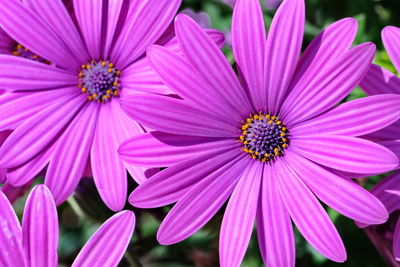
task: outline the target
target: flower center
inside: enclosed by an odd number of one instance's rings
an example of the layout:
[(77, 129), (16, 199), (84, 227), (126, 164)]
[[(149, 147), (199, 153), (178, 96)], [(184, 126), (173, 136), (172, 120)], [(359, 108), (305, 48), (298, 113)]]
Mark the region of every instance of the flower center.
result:
[(43, 63), (50, 64), (50, 62), (39, 56), (40, 55), (35, 54), (22, 45), (17, 43), (14, 48), (14, 51), (11, 53), (15, 56), (19, 56), (24, 58), (29, 59)]
[(242, 133), (240, 140), (243, 144), (243, 151), (251, 155), (252, 158), (264, 162), (268, 162), (279, 156), (283, 155), (284, 151), (288, 146), (288, 132), (286, 127), (278, 117), (260, 112), (259, 114), (249, 117), (243, 124), (241, 129)]
[(92, 60), (91, 62), (86, 64), (82, 65), (82, 69), (79, 75), (79, 86), (82, 92), (87, 94), (88, 101), (96, 101), (104, 103), (110, 101), (113, 96), (115, 97), (119, 95), (120, 85), (120, 72), (113, 64), (108, 61), (96, 61)]

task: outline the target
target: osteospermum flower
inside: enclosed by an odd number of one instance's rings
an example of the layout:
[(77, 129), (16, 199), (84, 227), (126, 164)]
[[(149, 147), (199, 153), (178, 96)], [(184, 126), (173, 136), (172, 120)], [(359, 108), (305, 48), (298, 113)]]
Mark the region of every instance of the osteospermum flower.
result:
[(256, 220), (260, 249), (267, 266), (293, 266), (295, 261), (295, 248), (291, 220), (310, 244), (325, 257), (340, 262), (346, 259), (345, 248), (338, 233), (318, 199), (347, 217), (372, 224), (384, 223), (388, 215), (385, 208), (377, 198), (352, 181), (334, 174), (331, 170), (358, 173), (374, 173), (392, 170), (398, 163), (398, 158), (387, 148), (358, 137), (386, 126), (399, 118), (399, 97), (395, 95), (382, 95), (355, 100), (335, 107), (363, 78), (374, 56), (375, 48), (371, 42), (350, 49), (357, 27), (354, 19), (344, 19), (333, 24), (318, 35), (299, 59), (303, 36), (304, 18), (304, 0), (285, 0), (277, 11), (266, 39), (262, 12), (257, 0), (238, 0), (233, 15), (233, 47), (240, 77), (239, 81), (223, 54), (198, 25), (186, 16), (178, 16), (176, 20), (176, 34), (184, 56), (165, 48), (154, 46), (147, 53), (153, 67), (167, 85), (183, 99), (151, 95), (139, 99), (125, 98), (121, 105), (132, 117), (156, 131), (131, 139), (121, 146), (120, 153), (127, 162), (147, 167), (170, 166), (140, 185), (128, 199), (133, 206), (145, 208), (157, 207), (177, 202), (160, 226), (157, 238), (161, 244), (172, 244), (187, 238), (205, 225), (229, 198), (222, 224), (220, 238), (220, 260), (222, 266), (239, 266), (245, 252)]
[[(12, 206), (4, 194), (0, 191), (0, 217), (1, 221), (0, 234), (0, 260), (1, 266), (7, 267), (40, 266), (57, 266), (58, 262), (57, 250), (58, 242), (58, 219), (56, 207), (53, 197), (45, 185), (38, 185), (33, 189), (28, 198), (26, 203), (21, 226), (15, 213)], [(117, 266), (124, 254), (132, 235), (135, 223), (135, 218), (133, 212), (129, 211), (122, 211), (109, 219), (96, 231), (88, 241), (78, 255), (72, 266)]]
[[(127, 178), (126, 167), (137, 182), (142, 182), (146, 179), (145, 168), (138, 168), (126, 165), (118, 157), (117, 148), (123, 140), (144, 132), (142, 127), (123, 113), (119, 103), (125, 96), (142, 92), (162, 94), (170, 92), (161, 82), (151, 68), (143, 54), (148, 46), (156, 42), (162, 35), (175, 15), (182, 0), (166, 0), (156, 1), (146, 0), (124, 1), (74, 0), (74, 11), (79, 29), (75, 25), (61, 0), (53, 1), (32, 0), (22, 3), (18, 0), (0, 1), (0, 27), (23, 47), (51, 63), (51, 66), (20, 57), (0, 55), (0, 85), (9, 92), (0, 96), (0, 130), (15, 129), (0, 148), (0, 168), (6, 168), (8, 182), (16, 187), (25, 184), (49, 163), (45, 182), (52, 192), (58, 205), (63, 202), (74, 190), (87, 165), (91, 168), (99, 192), (106, 204), (113, 210), (121, 210), (126, 202)], [(177, 50), (177, 43), (173, 39), (166, 45)]]

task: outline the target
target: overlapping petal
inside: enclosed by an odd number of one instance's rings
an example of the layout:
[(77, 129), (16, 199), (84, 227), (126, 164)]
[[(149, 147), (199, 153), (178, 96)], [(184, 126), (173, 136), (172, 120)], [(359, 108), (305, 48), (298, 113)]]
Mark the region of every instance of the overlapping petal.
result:
[(382, 39), (386, 49), (393, 63), (397, 70), (398, 71), (400, 72), (400, 45), (399, 47), (400, 39), (400, 28), (399, 28), (392, 26), (386, 26), (382, 31)]
[(385, 206), (389, 214), (395, 211), (400, 209), (400, 172), (395, 172), (387, 177), (376, 185), (371, 191)]
[(372, 64), (364, 78), (360, 84), (361, 88), (369, 95), (382, 94), (400, 94), (400, 78), (391, 72), (377, 65)]

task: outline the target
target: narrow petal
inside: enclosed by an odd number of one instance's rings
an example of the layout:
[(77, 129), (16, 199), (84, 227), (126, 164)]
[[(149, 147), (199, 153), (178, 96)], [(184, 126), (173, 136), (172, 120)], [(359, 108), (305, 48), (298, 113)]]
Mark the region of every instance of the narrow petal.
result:
[[(288, 212), (283, 202), (279, 191), (277, 182), (279, 178), (276, 166), (273, 164), (264, 168), (264, 171), (257, 215), (257, 231), (260, 250), (266, 265), (272, 267), (295, 267), (295, 243), (292, 223)], [(279, 232), (275, 230), (279, 228)]]
[[(267, 95), (268, 102), (267, 107), (270, 112), (277, 114), (285, 96), (296, 68), (301, 50), (304, 32), (305, 16), (305, 5), (304, 0), (285, 0), (279, 8), (274, 17), (268, 33), (265, 61), (265, 88)], [(286, 26), (291, 24), (291, 27)]]
[[(298, 84), (289, 95), (282, 106), (281, 113), (281, 118), (285, 121), (286, 125), (293, 125), (313, 117), (327, 110), (337, 104), (357, 86), (365, 75), (369, 68), (375, 53), (375, 45), (371, 43), (365, 43), (353, 48), (338, 59), (328, 67), (324, 69), (309, 83), (304, 88), (302, 84)], [(301, 93), (298, 92), (300, 89)]]
[[(121, 102), (122, 107), (128, 115), (140, 123), (150, 128), (173, 134), (213, 137), (234, 137), (238, 135), (237, 130), (237, 122), (229, 118), (220, 117), (212, 113), (212, 111), (204, 111), (197, 108), (189, 102), (171, 97), (152, 95), (139, 95), (128, 98), (123, 98)], [(196, 118), (194, 120), (194, 114), (196, 114)]]
[(395, 231), (393, 239), (393, 252), (394, 256), (398, 262), (399, 260), (400, 262), (400, 221), (399, 219), (396, 225)]
[(384, 179), (371, 189), (371, 193), (375, 195), (385, 206), (389, 214), (396, 210), (400, 209), (400, 172), (395, 172)]
[(89, 266), (98, 267), (105, 266), (116, 267), (122, 258), (128, 246), (130, 240), (132, 236), (135, 225), (135, 217), (132, 211), (123, 211), (116, 214), (106, 221), (92, 236), (80, 252), (72, 265), (73, 267), (84, 266)]
[(182, 0), (162, 0), (156, 1), (148, 0), (144, 0), (137, 3), (128, 16), (120, 35), (115, 44), (112, 52), (111, 53), (111, 60), (121, 69), (123, 69), (142, 55), (146, 50), (148, 46), (156, 42), (168, 26), (177, 12)]
[(358, 173), (369, 173), (373, 174), (386, 172), (394, 169), (398, 163), (398, 159), (396, 155), (388, 149), (375, 143), (359, 138), (341, 136), (327, 135), (314, 135), (312, 136), (291, 139), (291, 149), (301, 155), (319, 164), (342, 171)]
[(247, 157), (241, 159), (237, 159), (227, 164), (222, 168), (207, 177), (193, 187), (185, 195), (172, 209), (162, 223), (157, 234), (157, 238), (160, 243), (164, 245), (173, 244), (182, 241), (197, 231), (209, 221), (214, 214), (218, 211), (228, 198), (232, 192), (243, 172), (249, 166), (250, 161)]
[(45, 179), (45, 183), (54, 196), (56, 204), (59, 205), (65, 201), (74, 191), (78, 184), (83, 174), (91, 147), (98, 116), (99, 107), (97, 103), (89, 103), (81, 110), (60, 137), (54, 150), (47, 172)]
[(386, 26), (382, 31), (382, 39), (385, 47), (393, 63), (397, 70), (398, 71), (400, 72), (400, 44), (399, 46), (400, 40), (400, 28), (399, 28), (392, 26)]
[(250, 102), (236, 75), (231, 66), (220, 49), (211, 39), (200, 26), (195, 23), (192, 19), (184, 15), (178, 15), (175, 24), (177, 37), (185, 56), (197, 71), (202, 80), (204, 81), (210, 93), (217, 96), (233, 109), (235, 109), (241, 114), (247, 115), (252, 109)]
[(51, 142), (70, 121), (85, 101), (84, 102), (81, 94), (75, 97), (64, 103), (58, 103), (42, 111), (35, 116), (26, 121), (15, 130), (0, 148), (0, 166), (7, 168), (12, 168), (22, 165), (49, 145)]
[[(133, 191), (129, 198), (129, 202), (136, 207), (145, 208), (150, 208), (159, 207), (171, 204), (179, 200), (195, 185), (203, 180), (210, 175), (214, 175), (222, 169), (230, 162), (236, 160), (240, 154), (239, 146), (232, 142), (226, 142), (224, 148), (215, 149), (211, 149), (196, 157), (190, 158), (160, 172), (149, 179)], [(237, 149), (238, 153), (233, 152)]]
[(124, 5), (124, 0), (114, 0), (112, 1), (108, 1), (107, 14), (107, 28), (104, 47), (104, 58), (109, 58), (109, 55), (111, 51), (112, 44), (116, 34), (118, 23), (119, 22), (121, 13), (123, 13), (123, 8), (127, 8)]
[(262, 10), (258, 0), (238, 0), (235, 6), (232, 19), (232, 44), (235, 58), (243, 80), (250, 93), (252, 100), (256, 110), (265, 110), (267, 98), (265, 97), (264, 72), (264, 63), (267, 45), (264, 21)]
[(400, 94), (400, 78), (391, 72), (382, 67), (372, 64), (364, 78), (361, 82), (360, 86), (368, 95), (385, 94)]
[(362, 137), (369, 140), (378, 141), (396, 140), (400, 135), (400, 121), (398, 121), (382, 129), (372, 133), (370, 133)]
[(379, 200), (366, 190), (351, 180), (337, 176), (330, 172), (291, 151), (287, 151), (285, 157), (288, 163), (291, 167), (309, 188), (313, 191), (316, 196), (329, 206), (344, 215), (356, 221), (357, 221), (369, 224), (382, 224), (387, 220), (388, 214), (384, 206)]
[(249, 165), (242, 175), (231, 196), (224, 214), (222, 223), (219, 243), (220, 257), (220, 262), (221, 266), (240, 266), (248, 246), (254, 226), (254, 222), (257, 210), (261, 179), (262, 180), (263, 164), (254, 160), (253, 163)]
[(400, 111), (398, 108), (400, 105), (400, 95), (386, 94), (362, 98), (347, 102), (328, 112), (311, 120), (291, 128), (291, 135), (298, 136), (314, 134), (321, 134), (355, 136), (362, 136), (379, 130), (387, 126), (400, 119)]
[[(0, 1), (0, 26), (15, 40), (31, 51), (48, 60), (52, 63), (56, 65), (72, 71), (75, 71), (80, 65), (79, 60), (71, 55), (71, 53), (53, 30), (31, 9), (20, 1), (18, 0)], [(16, 16), (15, 14), (24, 14), (20, 16)]]
[(2, 88), (10, 91), (15, 90), (33, 90), (56, 89), (69, 86), (76, 86), (78, 82), (77, 76), (70, 72), (42, 63), (20, 57), (5, 55), (0, 55), (0, 83), (2, 84)]
[(20, 224), (11, 204), (3, 192), (0, 192), (0, 220), (1, 224), (0, 231), (0, 262), (1, 266), (25, 266), (25, 261), (22, 246), (22, 235), (21, 228)]
[(275, 161), (276, 167), (279, 171), (278, 180), (279, 190), (286, 207), (292, 219), (300, 232), (309, 243), (320, 253), (325, 257), (336, 262), (343, 262), (347, 259), (345, 247), (335, 227), (326, 212), (313, 194), (297, 174), (293, 171), (288, 163), (281, 161)]
[(32, 191), (27, 199), (24, 211), (22, 223), (23, 246), (27, 261), (31, 267), (46, 267), (57, 266), (58, 262), (58, 255), (57, 253), (59, 229), (58, 224), (58, 219), (56, 207), (52, 194), (45, 185), (37, 185)]

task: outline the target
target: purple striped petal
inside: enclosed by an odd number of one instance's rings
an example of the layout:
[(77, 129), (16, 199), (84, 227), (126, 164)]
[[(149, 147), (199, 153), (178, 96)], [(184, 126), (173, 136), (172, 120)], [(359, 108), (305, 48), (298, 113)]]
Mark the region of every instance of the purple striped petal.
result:
[[(140, 123), (150, 128), (173, 134), (213, 137), (234, 137), (238, 135), (238, 123), (230, 118), (223, 117), (213, 114), (212, 110), (208, 111), (200, 110), (192, 104), (190, 102), (170, 97), (153, 95), (139, 95), (134, 97), (124, 98), (121, 101), (122, 109), (131, 117)], [(196, 114), (195, 118), (194, 120), (194, 114)]]
[(385, 206), (388, 212), (391, 213), (395, 211), (400, 209), (400, 172), (395, 172), (384, 179), (377, 184), (370, 192), (375, 195)]
[[(237, 159), (240, 154), (241, 154), (237, 143), (230, 141), (225, 141), (225, 147), (205, 152), (201, 155), (196, 157), (190, 158), (178, 164), (168, 168), (160, 172), (149, 179), (133, 191), (129, 198), (129, 202), (136, 207), (145, 208), (151, 208), (164, 206), (176, 202), (183, 197), (193, 186), (202, 181), (207, 177), (225, 169), (224, 166)], [(237, 149), (238, 153), (231, 152)]]
[(78, 82), (77, 76), (68, 71), (63, 70), (49, 65), (20, 57), (4, 55), (0, 55), (0, 82), (3, 89), (10, 90), (32, 90), (55, 89), (70, 86), (75, 86)]
[(368, 95), (383, 94), (389, 93), (390, 94), (400, 94), (400, 78), (391, 72), (382, 67), (372, 64), (370, 68), (362, 81), (361, 80), (360, 86)]
[(127, 248), (133, 232), (135, 224), (135, 217), (132, 211), (123, 211), (116, 214), (106, 221), (92, 236), (80, 252), (72, 265), (73, 267), (84, 266), (89, 266), (98, 267), (105, 266), (116, 267), (122, 258)]
[(32, 191), (27, 199), (24, 211), (22, 223), (23, 247), (28, 265), (32, 267), (49, 267), (58, 265), (58, 255), (57, 253), (59, 229), (58, 224), (58, 219), (56, 207), (52, 194), (45, 185), (37, 185)]
[(386, 94), (384, 95), (379, 95), (362, 98), (347, 102), (328, 112), (311, 120), (291, 128), (291, 133), (293, 136), (297, 136), (317, 134), (342, 135), (351, 136), (360, 136), (377, 131), (387, 126), (400, 119), (400, 111), (398, 107), (400, 106), (400, 95)]
[[(80, 62), (74, 57), (57, 35), (45, 21), (43, 20), (19, 0), (0, 1), (0, 25), (12, 38), (33, 52), (48, 60), (56, 65), (75, 72), (80, 65)], [(14, 14), (22, 14), (24, 15), (17, 16)]]
[(400, 262), (400, 221), (399, 219), (396, 225), (395, 231), (393, 239), (393, 250), (394, 256), (398, 262), (399, 260)]
[(386, 140), (394, 140), (400, 137), (400, 121), (398, 121), (378, 131), (366, 135), (362, 137), (369, 140), (379, 141)]
[(178, 15), (175, 24), (177, 37), (185, 56), (197, 71), (201, 81), (204, 81), (209, 93), (216, 96), (227, 105), (236, 110), (241, 114), (247, 115), (252, 109), (249, 100), (234, 71), (222, 52), (200, 26), (195, 23), (192, 19), (184, 15)]
[(388, 149), (375, 143), (359, 138), (329, 135), (313, 135), (311, 136), (291, 139), (290, 149), (307, 158), (319, 164), (332, 168), (347, 172), (360, 173), (369, 173), (373, 174), (386, 172), (394, 169), (398, 164), (398, 159), (396, 155)]
[(231, 196), (224, 214), (222, 223), (219, 243), (220, 259), (221, 266), (240, 266), (248, 246), (254, 226), (254, 222), (257, 210), (261, 179), (262, 180), (263, 164), (254, 160), (246, 169), (242, 175)]
[(286, 154), (288, 163), (291, 167), (309, 188), (313, 191), (316, 196), (329, 206), (344, 215), (354, 220), (369, 224), (382, 224), (387, 220), (388, 214), (384, 206), (379, 200), (366, 190), (351, 180), (337, 176), (330, 172), (291, 151), (287, 151)]
[(0, 220), (1, 224), (0, 231), (0, 266), (25, 266), (25, 261), (22, 246), (22, 237), (21, 228), (20, 224), (11, 204), (3, 192), (0, 192)]
[(258, 0), (238, 0), (233, 13), (232, 24), (232, 44), (235, 58), (242, 78), (249, 91), (256, 110), (265, 110), (267, 98), (265, 97), (264, 64), (267, 43), (265, 30), (264, 19), (260, 4)]
[[(321, 113), (327, 110), (339, 102), (357, 86), (364, 76), (369, 68), (375, 53), (375, 45), (371, 43), (365, 43), (353, 48), (323, 70), (305, 87), (300, 84), (294, 88), (283, 104), (281, 111), (281, 117), (285, 122), (286, 125), (292, 125), (304, 121)], [(301, 93), (298, 92), (300, 89)]]
[(123, 11), (123, 8), (124, 0), (115, 0), (111, 1), (108, 1), (107, 14), (107, 28), (105, 41), (104, 48), (104, 58), (109, 58), (109, 55), (111, 52), (112, 43), (115, 37), (120, 16)]
[(173, 244), (183, 240), (190, 236), (197, 231), (209, 221), (225, 202), (234, 189), (242, 173), (250, 164), (250, 159), (241, 157), (243, 159), (236, 159), (227, 164), (222, 168), (205, 178), (186, 193), (171, 210), (160, 226), (157, 236), (159, 243), (165, 245)]
[(81, 94), (63, 103), (58, 103), (42, 111), (35, 116), (26, 121), (15, 130), (0, 148), (0, 166), (7, 168), (12, 168), (23, 164), (49, 145), (49, 144), (71, 120), (85, 101)]
[(392, 26), (386, 26), (382, 31), (382, 39), (385, 47), (393, 63), (397, 70), (398, 71), (400, 72), (400, 28), (399, 28)]
[[(265, 265), (273, 267), (295, 267), (295, 246), (292, 222), (291, 222), (289, 214), (282, 200), (278, 187), (278, 173), (274, 164), (272, 164), (264, 167), (264, 172), (259, 200), (259, 205), (256, 219), (257, 221), (257, 230), (259, 246)], [(279, 228), (279, 232), (275, 230)]]
[(150, 45), (156, 42), (168, 26), (177, 12), (182, 0), (160, 0), (156, 1), (148, 0), (138, 1), (138, 2), (132, 9), (130, 14), (128, 14), (127, 19), (119, 37), (117, 40), (111, 53), (111, 60), (121, 69), (123, 69), (129, 65), (143, 54)]
[(62, 134), (57, 142), (47, 172), (45, 179), (45, 183), (54, 196), (56, 204), (59, 205), (65, 201), (74, 191), (78, 184), (82, 176), (88, 159), (91, 146), (98, 117), (99, 107), (97, 103), (87, 103), (75, 117), (66, 130)]
[(326, 212), (313, 194), (300, 178), (290, 167), (285, 161), (275, 161), (276, 167), (279, 173), (278, 178), (279, 190), (286, 207), (292, 219), (300, 232), (309, 243), (320, 253), (325, 257), (336, 262), (344, 262), (346, 259), (346, 251), (342, 241), (335, 227)]

